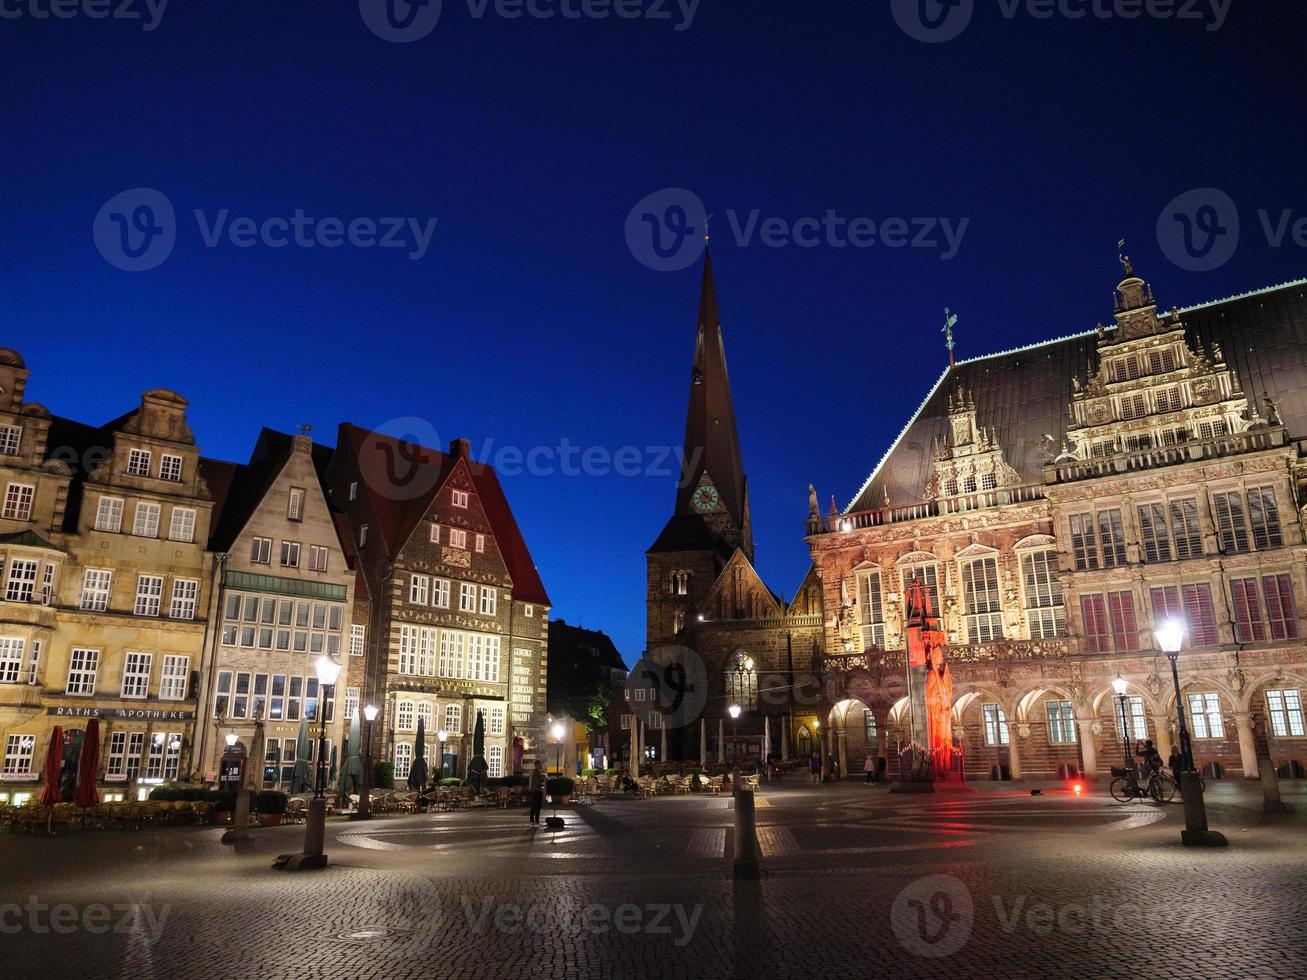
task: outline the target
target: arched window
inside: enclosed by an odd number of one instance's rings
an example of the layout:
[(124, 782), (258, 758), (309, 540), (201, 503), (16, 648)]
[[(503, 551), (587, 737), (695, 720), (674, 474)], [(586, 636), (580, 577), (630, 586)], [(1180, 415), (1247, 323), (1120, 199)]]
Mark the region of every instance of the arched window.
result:
[(688, 595), (688, 586), (690, 574), (687, 570), (677, 570), (672, 572), (671, 577), (671, 590), (672, 594), (682, 596)]
[(434, 706), (428, 702), (419, 702), (416, 707), (416, 719), (424, 724), (425, 735), (430, 736), (434, 734)]
[(413, 755), (413, 745), (405, 743), (397, 743), (394, 748), (394, 775), (396, 779), (407, 779), (410, 772)]
[(796, 737), (797, 749), (800, 757), (807, 757), (811, 755), (813, 748), (813, 742), (811, 732), (806, 725), (801, 725), (798, 730)]
[(747, 710), (756, 708), (757, 696), (757, 677), (753, 659), (742, 651), (738, 651), (734, 656), (726, 672), (726, 687), (728, 702)]
[(866, 742), (869, 750), (874, 750), (877, 744), (877, 727), (874, 712), (867, 708), (864, 712), (864, 730)]
[(674, 611), (674, 632), (677, 633), (684, 631), (685, 627), (685, 611), (679, 609)]
[(497, 745), (493, 745), (488, 748), (487, 758), (489, 778), (501, 778), (503, 775), (504, 747)]
[(396, 729), (404, 731), (409, 731), (413, 730), (415, 726), (414, 717), (414, 702), (407, 700), (400, 700), (397, 705), (396, 716)]
[(451, 735), (457, 735), (462, 734), (462, 718), (461, 705), (455, 704), (450, 704), (446, 706), (445, 717), (445, 730)]

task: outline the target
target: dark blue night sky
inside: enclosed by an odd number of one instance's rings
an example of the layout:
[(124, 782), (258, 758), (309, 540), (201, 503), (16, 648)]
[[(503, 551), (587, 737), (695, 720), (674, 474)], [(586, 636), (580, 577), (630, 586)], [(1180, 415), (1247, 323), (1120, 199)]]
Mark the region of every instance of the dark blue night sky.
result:
[[(366, 26), (358, 2), (171, 0), (152, 31), (142, 21), (40, 18), (50, 0), (3, 0), (3, 221), (0, 225), (3, 345), (20, 349), (34, 373), (28, 396), (60, 414), (100, 423), (133, 407), (143, 389), (170, 387), (190, 398), (192, 425), (207, 455), (245, 460), (260, 427), (308, 424), (327, 442), (342, 419), (374, 427), (400, 417), (429, 438), (469, 437), (481, 458), (536, 448), (537, 474), (505, 475), (504, 484), (556, 605), (555, 616), (609, 631), (632, 661), (644, 632), (644, 555), (675, 501), (672, 475), (566, 475), (559, 446), (591, 447), (591, 470), (629, 445), (623, 469), (650, 469), (683, 436), (700, 268), (654, 272), (635, 258), (623, 230), (636, 202), (666, 187), (690, 189), (713, 211), (713, 255), (762, 571), (774, 589), (792, 595), (805, 570), (806, 483), (846, 504), (946, 363), (940, 328), (945, 305), (957, 313), (960, 358), (1083, 330), (1110, 318), (1119, 237), (1165, 306), (1195, 303), (1307, 275), (1307, 240), (1288, 229), (1277, 247), (1262, 225), (1306, 218), (1302, 3), (1277, 0), (1162, 5), (1203, 19), (1041, 18), (1015, 0), (975, 0), (970, 26), (948, 43), (922, 43), (898, 26), (918, 2), (703, 0), (691, 19), (671, 0), (667, 19), (504, 18), (475, 0), (445, 0), (438, 26), (419, 41), (389, 44)], [(412, 248), (235, 245), (226, 232), (208, 248), (194, 211), (205, 221), (293, 217), (438, 220), (425, 255)], [(838, 246), (820, 233), (810, 247), (735, 238), (755, 209), (759, 219), (821, 217), (967, 221), (955, 256), (940, 247)], [(152, 271), (122, 272), (97, 251), (91, 225), (111, 197), (138, 186), (159, 189), (177, 212), (175, 250)], [(1209, 192), (1181, 203), (1194, 223), (1188, 256), (1159, 244), (1158, 224), (1169, 201), (1200, 187), (1227, 193), (1241, 225), (1235, 248), (1227, 199)], [(1194, 239), (1220, 228), (1214, 254)]]

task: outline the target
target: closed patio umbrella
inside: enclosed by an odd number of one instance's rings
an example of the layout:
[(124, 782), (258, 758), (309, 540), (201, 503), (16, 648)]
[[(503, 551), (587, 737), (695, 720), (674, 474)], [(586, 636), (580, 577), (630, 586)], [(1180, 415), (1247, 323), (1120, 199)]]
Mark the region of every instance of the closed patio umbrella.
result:
[(281, 747), (279, 741), (274, 739), (270, 746), (270, 750), (268, 758), (265, 764), (265, 769), (270, 770), (272, 775), (272, 784), (271, 788), (274, 790), (280, 790), (281, 784)]
[(332, 745), (330, 757), (328, 780), (329, 783), (336, 783), (338, 772), (338, 753), (337, 746)]
[(421, 791), (425, 789), (428, 775), (425, 757), (425, 726), (424, 719), (420, 717), (418, 721), (414, 753), (407, 782), (409, 789), (416, 791)]
[(770, 716), (764, 716), (764, 732), (762, 746), (762, 762), (765, 767), (771, 751)]
[(63, 726), (54, 726), (51, 733), (51, 738), (42, 771), (44, 783), (44, 787), (39, 801), (40, 805), (51, 806), (60, 800), (60, 790), (59, 786), (63, 747)]
[(485, 787), (485, 781), (488, 770), (488, 765), (485, 758), (485, 730), (484, 713), (478, 710), (474, 727), (473, 746), (473, 755), (468, 767), (469, 781), (475, 792), (481, 792)]
[(291, 782), (290, 790), (292, 794), (308, 792), (312, 789), (312, 776), (309, 764), (310, 748), (307, 720), (301, 719), (296, 745), (296, 760)]
[(363, 775), (362, 748), (359, 717), (357, 711), (351, 722), (348, 736), (346, 758), (341, 775), (341, 791), (348, 795), (361, 793)]
[(99, 802), (96, 780), (98, 770), (100, 738), (98, 720), (93, 718), (88, 721), (79, 759), (77, 784), (74, 801), (79, 808), (95, 807)]

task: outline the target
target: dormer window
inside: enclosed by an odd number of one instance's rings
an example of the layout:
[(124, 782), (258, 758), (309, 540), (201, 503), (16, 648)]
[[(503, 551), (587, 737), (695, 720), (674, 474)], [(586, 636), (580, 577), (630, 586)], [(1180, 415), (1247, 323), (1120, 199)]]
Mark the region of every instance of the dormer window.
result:
[(152, 455), (149, 450), (137, 449), (130, 449), (126, 470), (127, 475), (140, 476), (149, 476)]
[(175, 482), (180, 482), (182, 478), (182, 470), (183, 462), (182, 457), (163, 453), (161, 457), (159, 479)]

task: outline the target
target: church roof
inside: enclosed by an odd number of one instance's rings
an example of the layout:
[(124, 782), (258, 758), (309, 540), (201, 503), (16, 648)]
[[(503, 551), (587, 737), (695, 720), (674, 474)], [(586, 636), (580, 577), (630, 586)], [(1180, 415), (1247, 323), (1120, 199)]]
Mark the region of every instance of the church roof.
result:
[(674, 552), (715, 551), (726, 561), (735, 550), (716, 535), (703, 517), (697, 514), (679, 514), (671, 518), (646, 554)]
[[(1060, 444), (1066, 432), (1068, 406), (1072, 399), (1072, 377), (1084, 380), (1096, 364), (1096, 331), (1087, 332), (961, 362), (944, 372), (844, 512), (880, 508), (887, 493), (892, 507), (923, 501), (932, 465), (932, 440), (945, 435), (948, 425), (948, 397), (961, 384), (975, 400), (978, 424), (993, 428), (1008, 461), (1028, 484), (1042, 482), (1043, 455), (1039, 440), (1048, 433)], [(1231, 298), (1201, 304), (1179, 310), (1189, 344), (1221, 345), (1228, 365), (1237, 373), (1247, 397), (1260, 409), (1264, 395), (1275, 399), (1291, 436), (1307, 436), (1307, 278)]]

